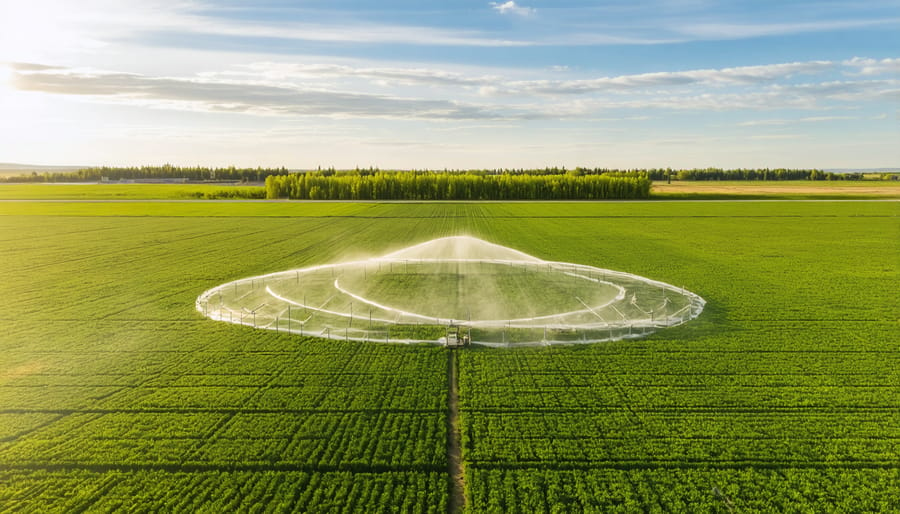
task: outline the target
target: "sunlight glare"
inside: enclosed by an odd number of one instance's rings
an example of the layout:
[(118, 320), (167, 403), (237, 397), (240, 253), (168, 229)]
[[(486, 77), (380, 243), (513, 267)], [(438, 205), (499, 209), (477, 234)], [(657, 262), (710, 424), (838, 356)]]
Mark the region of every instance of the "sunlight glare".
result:
[(77, 35), (72, 24), (78, 3), (53, 0), (8, 0), (0, 3), (0, 61), (15, 62), (40, 62), (70, 49), (72, 44), (77, 40)]
[(10, 94), (13, 88), (12, 82), (13, 78), (13, 69), (7, 64), (0, 61), (0, 99)]

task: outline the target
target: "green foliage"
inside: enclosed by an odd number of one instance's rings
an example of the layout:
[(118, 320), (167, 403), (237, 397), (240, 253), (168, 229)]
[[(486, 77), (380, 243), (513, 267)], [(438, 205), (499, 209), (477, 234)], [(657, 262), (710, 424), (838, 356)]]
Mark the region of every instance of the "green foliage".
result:
[(788, 467), (780, 469), (686, 469), (674, 467), (669, 469), (612, 469), (606, 468), (562, 469), (476, 469), (468, 473), (470, 495), (473, 501), (472, 511), (523, 512), (788, 512), (803, 510), (814, 512), (891, 512), (900, 493), (900, 472), (896, 469), (808, 469)]
[(37, 203), (0, 204), (0, 254), (7, 270), (0, 285), (5, 325), (0, 345), (0, 511), (63, 511), (145, 509), (151, 511), (447, 511), (447, 355), (439, 347), (345, 343), (278, 334), (209, 321), (194, 311), (193, 301), (204, 289), (242, 277), (391, 251), (438, 236), (466, 233), (541, 257), (616, 269), (687, 287), (710, 301), (699, 319), (641, 340), (584, 346), (505, 350), (468, 348), (459, 352), (461, 417), (469, 507), (474, 511), (890, 511), (900, 496), (896, 456), (900, 434), (900, 341), (896, 297), (900, 266), (897, 202), (734, 202), (430, 204), (190, 203)]
[(302, 173), (278, 176), (269, 176), (266, 180), (267, 198), (282, 198), (320, 200), (566, 200), (625, 199), (644, 199), (649, 197), (650, 180), (640, 175), (621, 176), (567, 174), (553, 175), (512, 174), (490, 175), (466, 173), (416, 172), (377, 172), (372, 175), (359, 174), (326, 176), (320, 173)]
[(393, 512), (432, 513), (446, 512), (445, 478), (439, 473), (395, 472), (375, 473), (280, 471), (197, 470), (188, 472), (153, 469), (119, 470), (0, 471), (0, 509), (7, 511), (47, 511), (72, 512), (85, 510), (103, 512), (131, 511), (152, 512), (204, 512), (215, 513), (241, 511), (389, 513)]
[(851, 181), (893, 181), (900, 180), (900, 174), (891, 172), (874, 173), (854, 172), (831, 172), (814, 169), (789, 169), (781, 168), (771, 169), (767, 168), (759, 169), (724, 169), (716, 168), (694, 169), (681, 169), (675, 170), (669, 169), (652, 169), (643, 171), (653, 180), (660, 181), (669, 179), (691, 181), (840, 181), (844, 182)]
[(122, 180), (155, 181), (185, 180), (196, 181), (224, 181), (261, 182), (271, 175), (287, 174), (288, 170), (284, 168), (237, 168), (233, 166), (224, 168), (192, 167), (175, 166), (167, 164), (160, 166), (121, 167), (98, 167), (86, 168), (75, 171), (50, 171), (39, 173), (35, 172), (14, 176), (0, 177), (0, 180), (13, 183), (28, 182), (52, 183), (57, 182), (99, 182), (103, 180), (118, 181)]
[(77, 199), (118, 200), (168, 199), (264, 199), (266, 195), (265, 188), (260, 186), (246, 186), (214, 184), (50, 184), (32, 184), (0, 184), (0, 199), (28, 199), (61, 200)]
[(867, 179), (863, 173), (836, 173), (813, 169), (787, 169), (783, 168), (771, 169), (730, 169), (707, 168), (703, 169), (682, 169), (678, 170), (666, 169), (653, 169), (645, 171), (652, 180), (664, 180), (673, 179), (687, 181), (791, 181), (802, 180), (819, 181), (823, 180), (836, 181), (855, 181)]
[[(555, 166), (541, 169), (484, 169), (432, 171), (428, 170), (386, 171), (391, 174), (406, 173), (421, 175), (439, 174), (444, 175), (501, 176), (603, 175), (617, 177), (642, 177), (658, 180), (674, 179), (678, 180), (751, 181), (819, 180), (840, 181), (875, 180), (898, 180), (898, 173), (828, 172), (815, 169), (722, 169), (718, 168), (690, 169), (653, 168), (648, 169), (621, 170), (596, 167), (578, 167), (570, 169)], [(71, 171), (30, 172), (0, 176), (0, 182), (21, 183), (96, 182), (103, 180), (118, 181), (166, 181), (171, 180), (263, 182), (270, 176), (282, 176), (293, 173), (285, 168), (237, 168), (233, 166), (214, 168), (197, 166), (186, 167), (167, 164), (160, 166), (121, 167), (94, 167)], [(340, 170), (331, 167), (313, 172), (299, 172), (303, 174), (331, 177), (349, 177), (372, 176), (384, 173), (376, 167), (365, 169)]]

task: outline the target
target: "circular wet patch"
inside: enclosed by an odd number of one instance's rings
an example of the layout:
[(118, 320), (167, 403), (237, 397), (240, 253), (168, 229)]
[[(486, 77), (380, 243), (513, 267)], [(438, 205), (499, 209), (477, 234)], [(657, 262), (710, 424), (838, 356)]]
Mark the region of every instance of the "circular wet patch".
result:
[(699, 315), (705, 303), (702, 298), (681, 288), (634, 275), (584, 265), (540, 260), (524, 253), (467, 236), (437, 239), (377, 258), (291, 270), (229, 282), (205, 292), (196, 302), (197, 309), (210, 318), (254, 327), (336, 339), (391, 342), (456, 342), (463, 340), (486, 345), (539, 344), (594, 342), (639, 337), (659, 328), (681, 324)]

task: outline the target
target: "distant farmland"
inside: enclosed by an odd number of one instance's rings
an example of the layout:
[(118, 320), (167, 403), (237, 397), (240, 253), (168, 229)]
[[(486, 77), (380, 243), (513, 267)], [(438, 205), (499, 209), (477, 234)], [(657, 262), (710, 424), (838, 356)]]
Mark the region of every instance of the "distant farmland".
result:
[[(0, 288), (5, 325), (0, 346), (0, 511), (69, 511), (122, 509), (138, 505), (149, 510), (385, 511), (444, 512), (458, 508), (452, 492), (448, 396), (457, 392), (466, 509), (480, 511), (857, 511), (891, 510), (900, 502), (900, 326), (897, 286), (900, 281), (900, 202), (395, 203), (138, 203), (0, 202), (0, 254), (6, 269)], [(258, 330), (207, 320), (193, 308), (196, 297), (206, 289), (238, 278), (391, 251), (436, 237), (468, 234), (542, 258), (619, 270), (688, 288), (709, 301), (700, 318), (639, 340), (541, 348), (447, 350), (438, 346), (340, 342)], [(456, 361), (459, 389), (451, 388), (447, 365)]]

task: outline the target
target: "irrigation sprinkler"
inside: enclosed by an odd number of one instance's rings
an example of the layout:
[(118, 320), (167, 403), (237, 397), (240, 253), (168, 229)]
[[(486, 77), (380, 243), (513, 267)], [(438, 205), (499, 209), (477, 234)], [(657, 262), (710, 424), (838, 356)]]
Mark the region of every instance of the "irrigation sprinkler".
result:
[[(432, 325), (442, 326), (452, 319), (464, 319), (460, 326), (480, 334), (481, 344), (500, 345), (575, 343), (634, 338), (692, 319), (702, 312), (705, 301), (682, 286), (678, 287), (634, 275), (578, 264), (542, 260), (508, 248), (471, 238), (453, 237), (439, 239), (373, 259), (320, 265), (237, 280), (209, 290), (197, 300), (197, 309), (211, 319), (233, 322), (240, 316), (240, 322), (255, 326), (281, 332), (281, 318), (287, 313), (286, 330), (293, 334), (293, 313), (300, 306), (300, 333), (341, 340), (339, 331), (332, 336), (329, 327), (345, 327), (344, 340), (348, 341), (361, 302), (368, 311), (368, 324), (356, 329), (354, 341), (405, 342), (436, 342), (430, 335)], [(379, 275), (375, 288), (368, 283), (368, 264), (374, 264), (373, 273), (380, 273), (385, 263), (391, 274)], [(389, 329), (400, 324), (403, 335), (391, 340)], [(374, 330), (375, 325), (385, 327), (384, 338)], [(209, 304), (219, 295), (219, 309)]]

